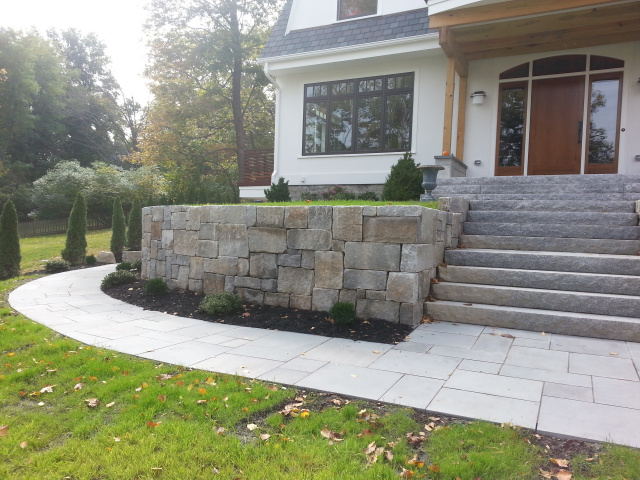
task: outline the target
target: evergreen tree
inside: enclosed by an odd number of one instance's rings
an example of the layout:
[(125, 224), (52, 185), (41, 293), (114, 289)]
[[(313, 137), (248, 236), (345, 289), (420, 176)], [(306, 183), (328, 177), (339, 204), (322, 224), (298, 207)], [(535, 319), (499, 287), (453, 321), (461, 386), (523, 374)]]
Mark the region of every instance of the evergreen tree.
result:
[(422, 172), (416, 167), (420, 164), (416, 164), (411, 154), (407, 152), (395, 165), (391, 167), (391, 172), (387, 177), (383, 188), (382, 199), (388, 201), (407, 201), (418, 200), (424, 191), (422, 187)]
[(82, 194), (78, 194), (77, 198), (73, 205), (69, 218), (65, 247), (61, 253), (63, 259), (74, 265), (79, 265), (85, 262), (87, 243), (86, 239), (87, 223), (87, 208), (85, 200)]
[(127, 249), (134, 251), (141, 251), (142, 231), (142, 217), (141, 213), (142, 207), (139, 199), (137, 197), (133, 202), (132, 208), (129, 216), (127, 234)]
[(0, 280), (16, 277), (20, 275), (20, 263), (21, 259), (18, 228), (18, 219), (16, 210), (12, 201), (8, 200), (4, 206), (0, 219)]
[(126, 232), (125, 218), (121, 200), (118, 196), (114, 201), (113, 207), (112, 226), (112, 234), (110, 246), (110, 250), (115, 255), (116, 262), (120, 263), (122, 260), (122, 254), (126, 241), (126, 237), (125, 230)]

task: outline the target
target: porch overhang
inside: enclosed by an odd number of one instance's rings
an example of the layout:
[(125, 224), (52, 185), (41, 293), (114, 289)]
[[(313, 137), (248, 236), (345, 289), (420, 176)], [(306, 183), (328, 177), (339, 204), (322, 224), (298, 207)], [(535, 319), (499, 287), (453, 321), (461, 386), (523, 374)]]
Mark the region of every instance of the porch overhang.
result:
[(441, 47), (449, 60), (445, 106), (445, 120), (443, 136), (443, 151), (451, 151), (452, 142), (453, 102), (455, 90), (455, 72), (459, 75), (460, 81), (457, 141), (457, 157), (461, 159), (464, 146), (464, 111), (466, 107), (466, 80), (469, 62), (475, 60), (548, 52), (635, 41), (640, 40), (640, 0), (510, 0), (497, 3), (493, 0), (461, 1), (451, 2), (449, 10), (444, 5), (448, 0), (426, 0), (428, 5), (437, 4), (436, 12), (429, 17), (431, 28), (437, 28)]

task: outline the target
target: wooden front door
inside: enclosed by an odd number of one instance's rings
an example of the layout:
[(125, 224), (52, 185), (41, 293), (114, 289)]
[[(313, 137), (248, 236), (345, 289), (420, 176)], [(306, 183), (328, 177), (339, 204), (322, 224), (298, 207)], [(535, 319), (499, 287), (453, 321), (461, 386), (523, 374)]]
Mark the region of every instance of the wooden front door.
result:
[(530, 126), (528, 175), (547, 175), (580, 174), (581, 170), (582, 147), (584, 123), (584, 100), (585, 76), (580, 76), (533, 80), (531, 96), (531, 117)]

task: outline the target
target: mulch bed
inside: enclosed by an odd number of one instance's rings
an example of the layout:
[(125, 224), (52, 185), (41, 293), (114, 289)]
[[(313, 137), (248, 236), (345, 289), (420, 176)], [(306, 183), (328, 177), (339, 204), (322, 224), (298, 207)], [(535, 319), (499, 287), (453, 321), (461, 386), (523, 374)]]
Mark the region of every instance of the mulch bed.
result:
[(246, 304), (241, 312), (213, 317), (198, 311), (198, 306), (205, 296), (189, 291), (171, 291), (168, 295), (156, 297), (145, 295), (142, 289), (144, 283), (139, 281), (133, 284), (125, 284), (105, 290), (105, 294), (122, 301), (149, 310), (157, 311), (177, 316), (233, 325), (266, 329), (310, 334), (354, 340), (391, 344), (401, 343), (414, 328), (409, 326), (371, 319), (366, 320), (358, 319), (351, 325), (341, 326), (332, 324), (326, 312), (319, 312), (277, 307)]

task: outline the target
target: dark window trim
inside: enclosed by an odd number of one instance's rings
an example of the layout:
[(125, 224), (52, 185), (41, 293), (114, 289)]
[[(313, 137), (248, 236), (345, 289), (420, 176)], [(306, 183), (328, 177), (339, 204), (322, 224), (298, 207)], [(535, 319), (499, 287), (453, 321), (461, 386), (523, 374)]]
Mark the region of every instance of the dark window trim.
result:
[[(304, 89), (302, 137), (302, 156), (333, 156), (357, 154), (370, 154), (404, 152), (411, 148), (412, 142), (414, 111), (413, 106), (415, 99), (415, 72), (403, 72), (395, 74), (363, 77), (305, 84)], [(411, 98), (409, 129), (409, 148), (399, 149), (385, 149), (385, 133), (388, 114), (387, 109), (387, 100), (390, 96), (409, 93)], [(359, 125), (357, 114), (358, 100), (364, 98), (374, 98), (381, 97), (381, 111), (382, 115), (378, 139), (380, 147), (376, 150), (358, 150)], [(347, 100), (353, 100), (352, 121), (352, 144), (350, 150), (340, 151), (330, 151), (330, 138), (331, 122), (330, 117), (332, 100)], [(309, 153), (305, 152), (306, 140), (306, 112), (308, 103), (324, 103), (327, 113), (327, 119), (326, 123), (327, 133), (324, 147), (326, 151), (319, 153), (315, 152)], [(412, 87), (388, 89), (388, 78), (408, 76), (413, 78)], [(359, 92), (359, 81), (382, 79), (382, 89), (374, 92)], [(332, 94), (332, 87), (334, 83), (354, 82), (354, 93), (348, 94)], [(307, 96), (307, 88), (319, 85), (327, 85), (327, 96)]]
[(337, 17), (338, 21), (341, 21), (354, 19), (362, 17), (369, 16), (377, 15), (378, 11), (379, 4), (379, 0), (375, 0), (376, 6), (376, 12), (374, 13), (368, 13), (357, 15), (355, 15), (344, 17), (341, 16), (341, 8), (343, 0), (338, 0), (337, 5)]

